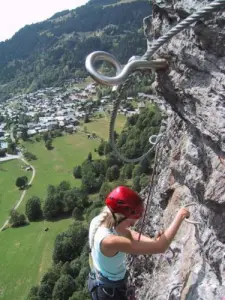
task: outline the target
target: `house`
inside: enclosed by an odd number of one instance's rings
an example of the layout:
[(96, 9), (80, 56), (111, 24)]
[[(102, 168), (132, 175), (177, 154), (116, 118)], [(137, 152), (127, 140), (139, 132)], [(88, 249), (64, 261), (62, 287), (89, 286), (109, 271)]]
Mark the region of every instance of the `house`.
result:
[(73, 125), (68, 125), (64, 127), (66, 132), (68, 133), (72, 133), (74, 130), (75, 129)]
[(10, 134), (9, 133), (5, 133), (4, 136), (5, 138), (9, 138), (10, 136)]
[(0, 129), (3, 130), (5, 129), (7, 124), (5, 123), (1, 123), (0, 125)]
[(0, 149), (7, 149), (8, 147), (8, 143), (6, 142), (1, 142), (0, 140)]
[(40, 133), (48, 132), (48, 129), (46, 128), (42, 128), (44, 129), (40, 129), (39, 132)]
[(49, 122), (45, 125), (47, 125), (47, 129), (50, 130), (52, 130), (58, 127), (58, 122), (56, 121), (51, 121), (53, 122)]
[(138, 111), (139, 113), (144, 110), (146, 106), (145, 106), (144, 102), (140, 102), (142, 103), (138, 103)]
[(27, 132), (28, 136), (32, 136), (38, 133), (37, 132), (35, 129), (29, 129)]
[(22, 131), (18, 131), (17, 134), (17, 138), (21, 138), (22, 134)]

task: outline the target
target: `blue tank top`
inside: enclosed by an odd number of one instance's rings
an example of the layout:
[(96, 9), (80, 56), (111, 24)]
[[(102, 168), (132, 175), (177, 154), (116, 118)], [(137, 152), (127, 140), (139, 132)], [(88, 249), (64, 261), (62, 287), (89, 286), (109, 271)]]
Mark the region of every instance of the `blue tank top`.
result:
[[(114, 234), (114, 235), (118, 235), (118, 233), (113, 229), (109, 229), (105, 227), (99, 227), (95, 233), (94, 242), (91, 253), (94, 269), (95, 269), (102, 274), (102, 275), (110, 280), (114, 281), (118, 281), (119, 280), (124, 279), (126, 272), (125, 264), (125, 260), (126, 254), (121, 252), (119, 252), (115, 255), (112, 257), (108, 257), (104, 255), (101, 251), (100, 246), (103, 239), (108, 236)], [(95, 227), (95, 225), (98, 221), (99, 217), (97, 215), (91, 222), (89, 232), (89, 239), (90, 237), (92, 232)]]

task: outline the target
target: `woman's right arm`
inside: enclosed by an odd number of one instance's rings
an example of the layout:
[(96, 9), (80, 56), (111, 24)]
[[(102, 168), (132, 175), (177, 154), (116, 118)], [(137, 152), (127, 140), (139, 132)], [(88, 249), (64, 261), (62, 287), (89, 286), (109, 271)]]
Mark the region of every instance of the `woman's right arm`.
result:
[(170, 225), (160, 237), (160, 238), (156, 240), (144, 241), (131, 240), (125, 237), (113, 235), (111, 235), (107, 238), (103, 240), (101, 247), (103, 251), (103, 253), (109, 249), (114, 252), (123, 252), (133, 254), (149, 254), (164, 253), (167, 249), (171, 243), (175, 236), (184, 219), (189, 216), (189, 211), (183, 207), (179, 211), (173, 221)]

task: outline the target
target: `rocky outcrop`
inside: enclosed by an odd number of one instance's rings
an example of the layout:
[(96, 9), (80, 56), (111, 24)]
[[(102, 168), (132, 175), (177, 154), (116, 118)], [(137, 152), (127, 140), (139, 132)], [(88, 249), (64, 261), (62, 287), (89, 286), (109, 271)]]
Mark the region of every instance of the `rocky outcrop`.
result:
[[(144, 233), (153, 235), (163, 227), (167, 227), (180, 207), (191, 202), (195, 202), (195, 206), (190, 206), (191, 218), (202, 223), (195, 225), (184, 222), (169, 250), (163, 255), (143, 256), (136, 258), (132, 265), (133, 280), (137, 288), (137, 299), (174, 300), (182, 299), (189, 300), (220, 300), (225, 299), (225, 8), (201, 20), (177, 35), (173, 38), (155, 54), (155, 58), (159, 57), (168, 59), (169, 66), (167, 70), (157, 72), (157, 78), (155, 86), (156, 94), (163, 97), (172, 110), (167, 119), (167, 128), (159, 149), (158, 165), (153, 198), (148, 214)], [(162, 0), (154, 2), (151, 32), (156, 38), (162, 35), (178, 22), (199, 8), (212, 1), (188, 0)], [(147, 196), (148, 190), (142, 192)]]

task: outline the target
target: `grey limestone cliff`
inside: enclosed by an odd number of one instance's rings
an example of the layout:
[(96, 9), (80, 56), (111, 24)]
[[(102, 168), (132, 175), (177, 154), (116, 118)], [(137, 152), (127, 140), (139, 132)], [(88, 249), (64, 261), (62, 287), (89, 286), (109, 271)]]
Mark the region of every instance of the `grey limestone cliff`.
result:
[[(135, 259), (132, 265), (133, 280), (137, 288), (137, 299), (174, 300), (225, 300), (225, 8), (194, 24), (175, 36), (156, 53), (154, 57), (166, 58), (169, 64), (168, 68), (157, 73), (157, 78), (154, 86), (156, 95), (164, 99), (169, 109), (165, 134), (160, 145), (157, 172), (157, 178), (154, 190), (153, 201), (149, 209), (144, 232), (153, 235), (162, 228), (166, 228), (172, 220), (179, 208), (194, 201), (195, 205), (190, 207), (191, 219), (201, 222), (200, 226), (184, 222), (171, 246), (171, 250), (162, 255), (142, 256)], [(153, 2), (153, 15), (151, 21), (150, 36), (157, 38), (197, 9), (211, 2), (198, 0), (162, 0)], [(148, 188), (143, 193), (147, 198)]]

